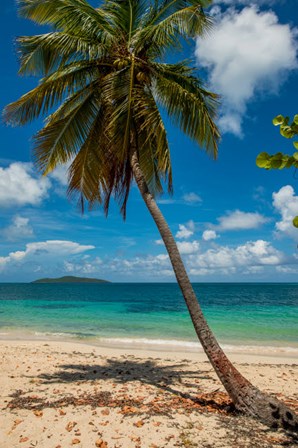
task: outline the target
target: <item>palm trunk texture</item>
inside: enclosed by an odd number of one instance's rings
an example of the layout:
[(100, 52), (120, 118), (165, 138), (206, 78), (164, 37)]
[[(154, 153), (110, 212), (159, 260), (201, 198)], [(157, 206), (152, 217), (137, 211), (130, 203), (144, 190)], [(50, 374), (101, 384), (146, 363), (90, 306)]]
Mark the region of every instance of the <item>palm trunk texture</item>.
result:
[(131, 159), (131, 164), (134, 177), (144, 201), (157, 226), (166, 248), (169, 255), (176, 278), (184, 298), (197, 335), (208, 358), (219, 378), (233, 402), (237, 410), (256, 418), (272, 428), (282, 428), (289, 431), (298, 433), (298, 416), (283, 403), (271, 396), (262, 392), (256, 387), (251, 384), (233, 365), (222, 350), (207, 323), (201, 309), (191, 284), (172, 233), (154, 198), (150, 193), (143, 174), (139, 164), (137, 151), (134, 149)]

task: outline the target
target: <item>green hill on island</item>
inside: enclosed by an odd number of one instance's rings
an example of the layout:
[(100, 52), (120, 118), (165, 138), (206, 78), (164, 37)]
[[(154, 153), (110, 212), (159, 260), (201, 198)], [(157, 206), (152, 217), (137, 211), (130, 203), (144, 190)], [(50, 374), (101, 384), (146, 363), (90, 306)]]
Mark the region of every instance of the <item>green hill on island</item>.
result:
[(64, 277), (56, 278), (44, 278), (36, 280), (30, 283), (111, 283), (105, 280), (93, 278), (78, 277), (72, 276), (62, 276)]

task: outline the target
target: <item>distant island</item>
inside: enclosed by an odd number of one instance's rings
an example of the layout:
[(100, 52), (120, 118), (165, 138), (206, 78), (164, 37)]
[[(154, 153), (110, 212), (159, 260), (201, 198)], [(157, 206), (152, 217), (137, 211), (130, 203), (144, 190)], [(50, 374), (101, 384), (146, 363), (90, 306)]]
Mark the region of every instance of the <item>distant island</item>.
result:
[(111, 282), (105, 280), (93, 278), (80, 277), (72, 276), (62, 276), (64, 277), (56, 278), (44, 278), (33, 281), (32, 283), (36, 284), (37, 283), (109, 283)]

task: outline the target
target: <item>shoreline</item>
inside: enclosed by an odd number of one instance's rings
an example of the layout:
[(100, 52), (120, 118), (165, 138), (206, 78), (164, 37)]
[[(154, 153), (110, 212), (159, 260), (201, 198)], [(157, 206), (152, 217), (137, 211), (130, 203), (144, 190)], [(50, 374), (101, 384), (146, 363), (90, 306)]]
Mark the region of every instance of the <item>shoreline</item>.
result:
[[(188, 359), (194, 362), (205, 362), (210, 363), (201, 346), (198, 350), (185, 350), (182, 346), (172, 347), (160, 344), (158, 347), (150, 345), (124, 344), (118, 344), (106, 343), (74, 339), (70, 340), (47, 338), (24, 338), (20, 336), (19, 338), (0, 338), (0, 347), (7, 345), (14, 347), (25, 346), (33, 348), (37, 348), (43, 345), (53, 347), (59, 350), (73, 351), (75, 352), (80, 351), (86, 353), (96, 353), (108, 357), (128, 355), (129, 356), (137, 356), (141, 358), (157, 358), (162, 359), (171, 358), (174, 360), (179, 360)], [(298, 352), (278, 350), (263, 346), (256, 348), (250, 347), (250, 351), (241, 350), (237, 350), (237, 346), (230, 346), (229, 350), (224, 349), (231, 361), (241, 364), (243, 363), (256, 364), (269, 364), (298, 365)]]

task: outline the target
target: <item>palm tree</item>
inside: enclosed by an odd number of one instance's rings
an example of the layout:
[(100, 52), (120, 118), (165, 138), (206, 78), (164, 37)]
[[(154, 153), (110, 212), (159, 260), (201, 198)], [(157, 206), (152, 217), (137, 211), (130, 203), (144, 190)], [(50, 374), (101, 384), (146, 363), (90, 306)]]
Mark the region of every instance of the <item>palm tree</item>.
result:
[(172, 181), (170, 153), (166, 132), (159, 107), (192, 139), (216, 158), (219, 133), (214, 121), (218, 96), (206, 90), (196, 75), (195, 69), (186, 61), (172, 64), (161, 62), (166, 52), (180, 47), (182, 40), (202, 35), (210, 29), (210, 19), (202, 10), (211, 0), (104, 0), (96, 10), (84, 0), (18, 0), (20, 15), (42, 25), (49, 25), (52, 31), (45, 34), (19, 38), (20, 74), (41, 76), (39, 85), (6, 108), (4, 114), (6, 122), (16, 125), (23, 125), (40, 116), (47, 116), (45, 127), (35, 135), (34, 155), (37, 167), (45, 175), (51, 172), (56, 166), (70, 161), (68, 192), (70, 196), (78, 195), (83, 210), (86, 202), (90, 208), (100, 203), (107, 214), (111, 196), (118, 200), (124, 219), (131, 184), (135, 181), (145, 203), (161, 234), (198, 337), (212, 365), (238, 410), (260, 419), (272, 427), (283, 427), (297, 432), (298, 420), (294, 413), (282, 403), (260, 391), (239, 373), (220, 348), (204, 317), (190, 282), (172, 234), (155, 200), (156, 195), (162, 193), (164, 182), (172, 192)]

